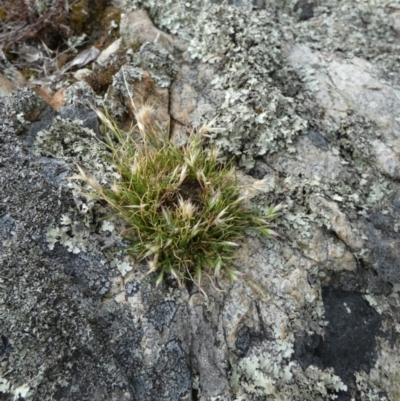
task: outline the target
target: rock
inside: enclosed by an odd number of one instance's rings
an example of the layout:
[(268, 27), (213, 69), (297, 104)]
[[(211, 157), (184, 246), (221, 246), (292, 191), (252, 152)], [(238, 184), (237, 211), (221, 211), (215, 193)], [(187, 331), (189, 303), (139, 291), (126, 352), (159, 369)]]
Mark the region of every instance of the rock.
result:
[[(129, 0), (125, 4), (120, 39), (96, 58), (102, 69), (120, 60), (106, 94), (96, 94), (84, 80), (69, 84), (71, 77), (62, 76), (51, 86), (62, 91), (58, 101), (21, 87), (0, 99), (0, 398), (34, 400), (230, 401), (271, 399), (311, 401), (344, 400), (398, 400), (400, 392), (399, 279), (399, 208), (398, 77), (396, 11), (382, 0), (377, 0), (372, 13), (366, 2), (300, 2), (295, 12), (291, 2), (248, 0), (226, 2)], [(243, 274), (234, 284), (222, 276), (213, 282), (205, 279), (201, 291), (191, 281), (181, 288), (169, 276), (158, 289), (145, 261), (134, 261), (121, 250), (126, 243), (119, 235), (126, 227), (99, 201), (82, 196), (89, 188), (67, 178), (77, 173), (76, 163), (105, 185), (114, 183), (116, 176), (96, 118), (89, 105), (104, 106), (126, 126), (133, 122), (134, 106), (152, 105), (154, 121), (166, 129), (171, 124), (173, 137), (183, 143), (191, 128), (215, 119), (209, 139), (221, 147), (225, 160), (233, 157), (242, 170), (237, 172), (239, 183), (247, 188), (262, 179), (264, 192), (255, 194), (250, 203), (264, 214), (270, 204), (282, 204), (281, 215), (272, 225), (280, 237), (267, 239), (248, 232), (241, 240), (233, 267)]]
[(301, 243), (302, 253), (308, 258), (316, 262), (319, 266), (323, 266), (329, 270), (335, 271), (346, 270), (352, 271), (356, 269), (357, 265), (356, 259), (355, 259), (353, 254), (349, 251), (345, 243), (328, 235), (322, 230), (313, 225), (310, 238), (306, 241), (302, 240)]
[(397, 231), (394, 231), (394, 221), (390, 216), (384, 215), (381, 213), (375, 213), (368, 217), (369, 222), (366, 224), (368, 229), (369, 248), (372, 252), (372, 258), (371, 263), (378, 276), (385, 282), (392, 284), (400, 284), (400, 273), (398, 268), (400, 261), (400, 242), (398, 239)]
[[(347, 116), (348, 113), (355, 113), (370, 119), (376, 124), (379, 131), (377, 138), (369, 138), (376, 158), (376, 164), (380, 170), (391, 177), (398, 179), (400, 172), (400, 148), (398, 144), (399, 134), (398, 136), (399, 123), (396, 119), (397, 111), (400, 106), (400, 99), (395, 89), (386, 84), (380, 82), (373, 74), (374, 66), (365, 60), (355, 57), (351, 60), (344, 62), (335, 56), (314, 52), (306, 46), (297, 44), (288, 49), (288, 60), (301, 74), (312, 74), (312, 79), (309, 84), (315, 86), (313, 93), (317, 102), (327, 115), (337, 121)], [(381, 139), (380, 134), (386, 139)]]
[(90, 76), (91, 72), (92, 71), (87, 68), (82, 68), (78, 70), (73, 74), (74, 78), (78, 81), (81, 81), (85, 79), (86, 77)]
[(99, 124), (96, 113), (93, 111), (88, 111), (87, 109), (75, 108), (70, 106), (62, 107), (59, 113), (60, 116), (65, 119), (69, 119), (73, 121), (78, 121), (82, 122), (82, 126), (92, 130), (95, 134), (99, 135)]
[[(146, 71), (136, 68), (125, 66), (116, 74), (114, 82), (107, 92), (107, 97), (118, 102), (122, 102), (122, 105), (128, 109), (133, 117), (138, 109), (144, 105), (151, 107), (152, 111), (152, 117), (157, 125), (166, 130), (169, 125), (169, 114), (168, 110), (169, 100), (169, 92), (167, 88), (160, 87), (150, 74)], [(125, 88), (127, 84), (129, 91)], [(132, 105), (132, 99), (134, 103)]]
[(182, 85), (173, 89), (175, 89), (172, 93), (173, 99), (174, 97), (174, 102), (171, 109), (171, 113), (174, 119), (180, 122), (185, 125), (192, 121), (191, 114), (195, 109), (197, 105), (197, 93), (194, 88), (187, 84)]
[(8, 61), (4, 54), (0, 48), (0, 96), (8, 96), (14, 91), (18, 88), (26, 85), (25, 79), (21, 73)]
[(329, 150), (329, 145), (325, 138), (317, 131), (313, 129), (312, 129), (308, 132), (308, 136), (309, 138), (315, 146), (325, 151)]
[(375, 151), (377, 163), (381, 170), (382, 171), (391, 177), (398, 179), (400, 178), (400, 154), (389, 147), (379, 140), (374, 140), (371, 144)]
[(364, 243), (353, 233), (350, 223), (345, 214), (341, 212), (338, 206), (335, 202), (330, 202), (323, 198), (318, 196), (314, 196), (310, 198), (310, 207), (313, 212), (327, 219), (330, 223), (332, 229), (336, 234), (347, 246), (351, 248), (354, 252), (361, 249)]
[(390, 18), (392, 26), (393, 29), (398, 33), (400, 33), (400, 11), (396, 11), (390, 14)]
[(136, 11), (123, 15), (121, 19), (120, 32), (123, 46), (136, 49), (146, 42), (156, 42), (161, 44), (168, 52), (173, 53), (174, 40), (171, 36), (161, 31), (154, 26), (146, 11), (142, 10)]
[(323, 180), (333, 181), (338, 179), (342, 176), (344, 172), (340, 157), (331, 152), (321, 151), (320, 146), (316, 146), (309, 135), (307, 136), (302, 136), (296, 144), (296, 152), (292, 155), (285, 151), (279, 152), (268, 158), (269, 162), (274, 168), (287, 174), (303, 175), (309, 179), (314, 179), (317, 177)]
[(321, 360), (317, 354), (317, 350), (321, 343), (322, 337), (316, 334), (312, 334), (304, 337), (300, 337), (296, 338), (294, 346), (294, 358), (299, 362), (303, 369), (307, 369), (309, 365), (313, 365), (323, 370), (323, 364)]
[(102, 64), (106, 63), (109, 58), (120, 50), (122, 40), (123, 39), (119, 38), (111, 44), (99, 54), (96, 60), (97, 63)]
[(95, 105), (96, 103), (95, 101), (96, 97), (95, 93), (91, 87), (87, 83), (83, 81), (79, 81), (65, 89), (63, 96), (64, 97), (64, 101), (61, 106), (72, 106), (75, 108), (89, 109), (90, 105)]

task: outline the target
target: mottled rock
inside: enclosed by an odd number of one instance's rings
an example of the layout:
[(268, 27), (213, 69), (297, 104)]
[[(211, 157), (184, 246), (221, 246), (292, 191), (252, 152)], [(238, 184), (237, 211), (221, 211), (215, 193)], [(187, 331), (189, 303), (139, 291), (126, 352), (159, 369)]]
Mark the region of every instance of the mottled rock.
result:
[(396, 32), (396, 33), (400, 33), (400, 11), (395, 11), (390, 14), (391, 25), (392, 27)]
[(302, 136), (297, 142), (295, 146), (297, 152), (290, 154), (284, 151), (278, 153), (269, 158), (271, 165), (283, 172), (289, 175), (299, 175), (301, 174), (311, 180), (317, 178), (332, 181), (339, 179), (342, 174), (343, 176), (343, 166), (340, 157), (330, 152), (322, 151), (319, 145), (317, 147), (309, 136)]
[(368, 217), (369, 223), (367, 223), (369, 244), (372, 254), (372, 258), (371, 263), (373, 268), (381, 279), (385, 282), (393, 284), (400, 284), (400, 272), (399, 268), (400, 264), (400, 242), (398, 238), (398, 233), (394, 229), (394, 222), (391, 216), (385, 215), (381, 213), (375, 213)]
[(347, 270), (351, 271), (356, 269), (357, 265), (355, 257), (348, 249), (346, 244), (337, 238), (333, 237), (314, 225), (312, 225), (312, 229), (310, 230), (311, 236), (306, 240), (301, 240), (300, 244), (302, 252), (306, 257), (316, 262), (317, 265), (322, 266), (333, 271)]
[(59, 115), (63, 118), (81, 122), (82, 126), (92, 130), (95, 134), (99, 135), (99, 124), (96, 113), (94, 111), (90, 111), (86, 108), (87, 109), (76, 108), (69, 106), (65, 106), (60, 109)]
[(99, 54), (96, 60), (97, 63), (102, 64), (106, 63), (108, 59), (120, 50), (122, 40), (123, 39), (119, 38), (111, 44)]
[(305, 45), (296, 44), (288, 50), (288, 61), (304, 76), (313, 76), (308, 85), (309, 89), (313, 85), (313, 94), (318, 104), (328, 116), (338, 121), (343, 118), (349, 113), (354, 113), (368, 118), (375, 122), (380, 132), (385, 137), (384, 142), (378, 133), (376, 138), (370, 138), (371, 144), (376, 157), (376, 164), (384, 173), (396, 179), (400, 178), (400, 147), (398, 143), (398, 137), (399, 123), (396, 118), (400, 103), (400, 99), (395, 88), (381, 82), (374, 76), (374, 66), (365, 60), (356, 57), (345, 61), (335, 56), (313, 51)]
[(329, 145), (326, 139), (317, 131), (313, 129), (312, 129), (308, 132), (308, 136), (312, 142), (314, 146), (315, 146), (325, 151), (328, 151), (329, 149)]
[(317, 367), (323, 369), (323, 364), (321, 360), (317, 354), (317, 350), (320, 345), (322, 340), (322, 336), (314, 334), (301, 337), (296, 337), (294, 345), (294, 357), (300, 364), (303, 369), (307, 369), (311, 364)]
[[(20, 395), (27, 400), (132, 400), (195, 401), (284, 400), (315, 401), (355, 399), (389, 401), (399, 399), (399, 312), (400, 305), (398, 233), (400, 227), (398, 177), (398, 47), (396, 11), (383, 0), (376, 0), (373, 11), (365, 1), (299, 2), (295, 11), (292, 2), (243, 0), (226, 2), (126, 0), (120, 40), (97, 59), (111, 66), (118, 55), (124, 64), (113, 77), (112, 84), (103, 99), (81, 80), (65, 88), (59, 115), (31, 90), (19, 89), (8, 97), (0, 97), (0, 292), (0, 388), (10, 400)], [(270, 204), (282, 203), (282, 214), (273, 227), (281, 237), (266, 240), (250, 233), (241, 240), (234, 267), (244, 275), (231, 284), (223, 276), (213, 283), (203, 282), (205, 297), (194, 284), (180, 289), (170, 278), (158, 289), (144, 262), (133, 261), (121, 251), (124, 241), (117, 235), (126, 227), (116, 219), (108, 219), (104, 205), (81, 195), (89, 189), (81, 183), (67, 180), (79, 164), (105, 185), (117, 178), (99, 137), (97, 121), (87, 105), (101, 106), (103, 101), (112, 115), (130, 124), (134, 111), (130, 95), (139, 106), (148, 101), (153, 107), (155, 120), (166, 128), (170, 124), (183, 143), (189, 128), (215, 118), (211, 139), (221, 147), (225, 157), (233, 156), (243, 170), (237, 177), (245, 187), (261, 179), (266, 191), (253, 197), (252, 204), (265, 214)], [(54, 86), (63, 87), (68, 81), (62, 77)]]
[(19, 87), (23, 87), (26, 85), (26, 81), (22, 74), (8, 61), (4, 54), (0, 48), (0, 96), (8, 96)]
[(168, 111), (169, 103), (169, 93), (168, 88), (160, 87), (150, 73), (134, 67), (124, 66), (116, 75), (113, 84), (109, 88), (107, 94), (107, 98), (120, 106), (122, 110), (127, 109), (133, 118), (138, 108), (144, 105), (151, 107), (152, 111), (152, 115), (157, 125), (165, 129), (169, 126), (169, 115)]
[(342, 241), (354, 251), (361, 249), (363, 243), (361, 239), (356, 236), (353, 232), (349, 221), (345, 214), (341, 212), (336, 202), (330, 202), (323, 198), (319, 196), (314, 196), (310, 198), (310, 207), (313, 211), (315, 213), (327, 219), (331, 223), (331, 228)]
[(151, 324), (161, 333), (163, 326), (170, 327), (171, 323), (173, 320), (178, 307), (174, 302), (170, 301), (165, 302), (156, 304), (147, 313), (146, 317)]
[(154, 26), (146, 11), (141, 10), (129, 13), (122, 16), (120, 27), (120, 32), (123, 46), (128, 47), (137, 48), (147, 42), (156, 42), (161, 43), (166, 50), (171, 53), (173, 52), (173, 45), (174, 41), (172, 37), (158, 29)]

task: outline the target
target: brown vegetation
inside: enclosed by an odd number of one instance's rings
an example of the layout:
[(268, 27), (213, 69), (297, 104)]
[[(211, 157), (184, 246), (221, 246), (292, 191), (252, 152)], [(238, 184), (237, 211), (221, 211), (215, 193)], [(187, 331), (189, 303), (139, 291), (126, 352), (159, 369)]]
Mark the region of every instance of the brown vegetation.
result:
[[(41, 76), (42, 70), (48, 74), (59, 69), (75, 57), (77, 46), (80, 51), (92, 46), (102, 50), (115, 40), (118, 35), (118, 30), (110, 29), (111, 22), (115, 21), (118, 25), (120, 21), (120, 10), (110, 4), (110, 0), (54, 0), (50, 2), (29, 0), (0, 0), (0, 47), (4, 52), (7, 58), (23, 72), (24, 76), (28, 78), (32, 76), (36, 77)], [(72, 40), (84, 35), (84, 39), (72, 48), (68, 40)]]

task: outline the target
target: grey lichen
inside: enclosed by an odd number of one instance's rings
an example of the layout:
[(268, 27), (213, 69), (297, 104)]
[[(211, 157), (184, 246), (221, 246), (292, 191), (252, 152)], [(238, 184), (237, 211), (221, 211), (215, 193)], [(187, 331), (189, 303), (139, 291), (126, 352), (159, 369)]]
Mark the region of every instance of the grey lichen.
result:
[[(38, 132), (34, 145), (34, 153), (39, 156), (54, 157), (63, 159), (69, 163), (77, 163), (86, 167), (94, 171), (101, 182), (112, 177), (117, 178), (118, 174), (114, 170), (111, 164), (107, 162), (107, 154), (105, 146), (96, 138), (96, 134), (90, 129), (84, 127), (82, 121), (76, 120), (64, 119), (58, 116), (54, 120), (49, 129)], [(94, 203), (79, 195), (80, 192), (90, 191), (90, 188), (85, 188), (77, 182), (70, 182), (68, 185), (73, 191), (77, 203), (79, 204), (81, 211), (90, 209)]]
[(127, 60), (132, 63), (132, 65), (140, 68), (148, 72), (159, 86), (161, 88), (167, 88), (171, 86), (172, 78), (177, 74), (177, 67), (173, 65), (174, 60), (173, 56), (163, 48), (163, 46), (157, 43), (152, 43), (148, 42), (143, 44), (138, 52), (134, 52), (130, 50), (127, 51)]
[[(140, 328), (134, 325), (130, 311), (122, 306), (99, 302), (110, 289), (110, 280), (118, 271), (100, 257), (101, 252), (95, 250), (101, 244), (93, 239), (80, 253), (69, 253), (67, 247), (56, 244), (50, 251), (46, 238), (46, 231), (54, 223), (71, 232), (62, 234), (78, 237), (78, 232), (86, 234), (89, 228), (83, 224), (75, 207), (64, 177), (59, 183), (59, 167), (63, 175), (65, 169), (72, 168), (71, 154), (77, 150), (75, 141), (88, 138), (88, 133), (83, 131), (79, 136), (79, 124), (58, 120), (54, 121), (55, 129), (49, 128), (48, 137), (42, 132), (43, 153), (36, 147), (37, 157), (32, 148), (25, 149), (22, 145), (32, 110), (40, 112), (47, 108), (32, 91), (24, 90), (13, 95), (0, 111), (2, 123), (0, 130), (1, 197), (0, 262), (1, 267), (0, 290), (0, 323), (2, 336), (0, 342), (0, 389), (2, 399), (63, 399), (89, 398), (98, 391), (118, 399), (124, 399), (129, 386), (123, 367), (140, 366), (139, 342), (142, 335)], [(111, 325), (103, 323), (113, 321), (113, 314), (118, 314), (118, 320)], [(69, 163), (54, 159), (54, 155), (64, 157)], [(114, 357), (108, 354), (112, 342)], [(59, 145), (51, 144), (51, 134)], [(18, 110), (23, 114), (15, 121)], [(101, 227), (101, 223), (92, 221), (93, 225)], [(107, 233), (111, 226), (103, 226)], [(78, 242), (82, 246), (83, 236)]]
[[(248, 170), (253, 167), (255, 158), (284, 148), (293, 153), (292, 142), (297, 135), (305, 130), (307, 123), (301, 116), (301, 111), (296, 102), (284, 93), (290, 70), (279, 48), (281, 41), (279, 37), (280, 27), (272, 14), (266, 10), (252, 11), (250, 6), (239, 8), (210, 3), (206, 6), (200, 2), (181, 3), (177, 1), (168, 1), (163, 8), (159, 9), (155, 1), (146, 1), (144, 7), (148, 7), (158, 24), (181, 37), (190, 41), (188, 53), (193, 60), (197, 59), (214, 66), (214, 77), (210, 83), (210, 92), (214, 89), (224, 90), (225, 102), (218, 107), (218, 111), (206, 116), (210, 119), (216, 116), (219, 133), (213, 136), (214, 141), (224, 150), (238, 158), (241, 166)], [(125, 6), (135, 9), (139, 5), (134, 1), (128, 1)]]
[(335, 375), (332, 369), (327, 369), (322, 371), (311, 365), (305, 371), (295, 362), (290, 362), (285, 366), (280, 366), (277, 361), (282, 361), (282, 355), (273, 355), (268, 352), (264, 352), (258, 355), (255, 355), (244, 358), (234, 367), (231, 377), (231, 384), (235, 394), (235, 401), (254, 400), (275, 400), (280, 399), (285, 400), (308, 401), (336, 399), (339, 391), (347, 389), (339, 377)]
[(159, 303), (153, 306), (148, 312), (146, 316), (150, 323), (160, 332), (162, 331), (163, 327), (170, 327), (171, 323), (173, 320), (178, 307), (178, 305), (171, 301), (164, 301), (166, 302)]

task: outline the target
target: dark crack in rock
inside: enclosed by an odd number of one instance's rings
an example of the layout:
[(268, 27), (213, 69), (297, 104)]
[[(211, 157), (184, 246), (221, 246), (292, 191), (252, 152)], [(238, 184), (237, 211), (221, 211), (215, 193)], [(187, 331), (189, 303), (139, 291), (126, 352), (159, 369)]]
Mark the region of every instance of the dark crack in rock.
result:
[(236, 353), (240, 356), (245, 356), (250, 346), (250, 331), (249, 327), (245, 326), (244, 326), (238, 331), (237, 338), (235, 343), (236, 349)]
[(353, 272), (344, 271), (339, 273), (336, 277), (334, 275), (331, 282), (332, 285), (341, 289), (344, 291), (350, 292), (355, 291), (361, 291), (365, 283), (362, 274), (356, 274)]
[(9, 341), (7, 337), (5, 335), (1, 334), (0, 337), (1, 341), (0, 342), (0, 361), (1, 361), (6, 358), (10, 355), (15, 351), (12, 345)]
[(384, 295), (388, 296), (392, 291), (392, 286), (381, 279), (373, 269), (366, 268), (360, 260), (360, 268), (353, 272), (343, 271), (336, 273), (329, 274), (329, 285), (336, 289), (340, 289), (347, 292), (367, 292), (374, 295)]
[(250, 348), (256, 344), (260, 344), (263, 336), (261, 333), (255, 332), (248, 327), (249, 326), (243, 325), (238, 332), (235, 344), (236, 348), (236, 354), (240, 357), (244, 357), (247, 353)]

